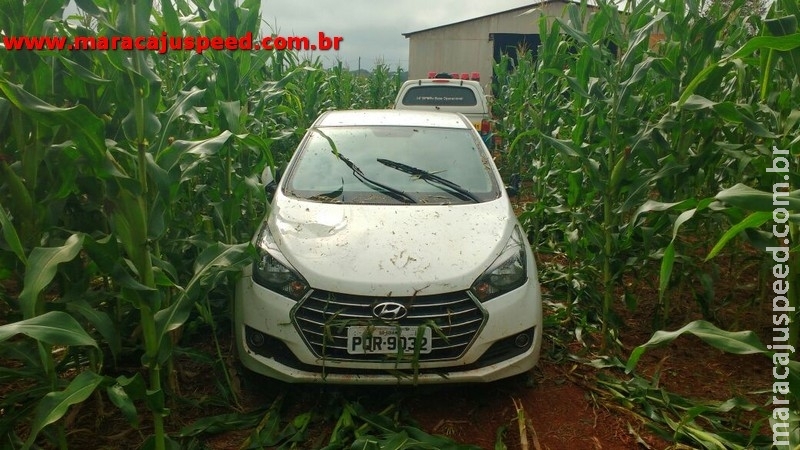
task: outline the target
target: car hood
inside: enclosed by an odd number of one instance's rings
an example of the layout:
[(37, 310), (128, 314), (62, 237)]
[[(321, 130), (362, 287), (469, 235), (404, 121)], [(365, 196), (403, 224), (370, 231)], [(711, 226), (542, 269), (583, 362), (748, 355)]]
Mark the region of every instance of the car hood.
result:
[(267, 221), (277, 245), (284, 257), (314, 288), (357, 295), (398, 296), (427, 295), (468, 289), (477, 277), (483, 273), (501, 252), (512, 232), (516, 219), (506, 196), (493, 201), (476, 204), (442, 205), (344, 205), (302, 201), (279, 196)]

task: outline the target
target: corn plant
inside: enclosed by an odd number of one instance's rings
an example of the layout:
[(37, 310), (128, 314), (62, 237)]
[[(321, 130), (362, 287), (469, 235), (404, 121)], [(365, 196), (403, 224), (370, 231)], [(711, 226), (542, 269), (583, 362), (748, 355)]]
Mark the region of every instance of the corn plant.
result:
[[(571, 4), (552, 24), (541, 20), (542, 42), (535, 65), (519, 62), (520, 77), (503, 72), (507, 65), (500, 63), (497, 71), (513, 83), (500, 90), (494, 109), (506, 141), (511, 143), (505, 157), (532, 180), (534, 202), (521, 216), (538, 248), (566, 256), (570, 264), (551, 277), (546, 266), (542, 279), (567, 284), (567, 309), (602, 321), (604, 341), (612, 342), (615, 335), (613, 307), (623, 273), (658, 273), (656, 330), (669, 319), (673, 268), (682, 264), (684, 273), (698, 272), (689, 251), (696, 245), (712, 259), (739, 236), (756, 248), (775, 247), (775, 237), (768, 233), (777, 197), (788, 212), (775, 219), (787, 222), (784, 258), (792, 279), (787, 279), (789, 308), (796, 308), (797, 171), (798, 139), (798, 62), (797, 5), (793, 2), (775, 2), (766, 18), (742, 14), (742, 0), (726, 6), (692, 1), (644, 2), (633, 4), (622, 21), (616, 6), (600, 4), (596, 10)], [(674, 440), (686, 439), (714, 449), (722, 438), (696, 427), (694, 413), (677, 413), (662, 420)], [(694, 324), (670, 335), (658, 330), (651, 345), (690, 331), (716, 342), (722, 350), (737, 353), (742, 347), (710, 324)], [(586, 283), (581, 290), (602, 292), (600, 306), (586, 296), (572, 297), (576, 278), (589, 280), (592, 267), (600, 268), (599, 281)], [(705, 298), (701, 307), (708, 316), (714, 289), (709, 275), (689, 275), (703, 284)], [(792, 314), (788, 342), (797, 343), (797, 314)], [(693, 242), (695, 236), (719, 236), (716, 245)], [(729, 442), (743, 446), (756, 443), (746, 437)], [(639, 354), (637, 349), (628, 366), (632, 369)], [(796, 397), (790, 396), (791, 409), (797, 410)], [(647, 268), (652, 260), (659, 262), (656, 268)], [(626, 399), (638, 395), (629, 390)]]
[[(800, 131), (797, 82), (800, 65), (800, 34), (796, 26), (800, 17), (800, 9), (793, 2), (778, 2), (771, 12), (773, 18), (764, 21), (762, 36), (752, 38), (735, 51), (708, 66), (692, 80), (677, 103), (684, 108), (693, 108), (693, 104), (702, 103), (701, 109), (712, 110), (723, 121), (762, 138), (754, 147), (757, 152), (750, 164), (759, 177), (756, 187), (738, 184), (719, 191), (714, 197), (697, 201), (697, 207), (682, 212), (682, 220), (675, 223), (675, 234), (682, 224), (698, 212), (714, 206), (713, 201), (723, 202), (724, 208), (713, 208), (729, 216), (734, 222), (708, 254), (708, 259), (715, 257), (727, 243), (742, 231), (756, 229), (774, 218), (774, 211), (779, 204), (786, 207), (787, 234), (781, 246), (787, 248), (788, 284), (788, 307), (796, 309), (800, 306), (800, 297), (795, 287), (799, 282), (800, 261), (797, 254), (798, 222), (790, 218), (800, 207), (796, 188), (799, 182), (796, 168), (800, 160), (800, 141), (797, 136)], [(758, 93), (756, 107), (746, 107), (711, 101), (697, 94), (695, 89), (724, 68), (736, 62), (752, 66), (756, 79), (753, 87)], [(790, 329), (789, 342), (798, 342), (800, 329), (796, 313), (789, 325)], [(669, 276), (672, 262), (667, 259), (662, 265), (662, 286)], [(756, 51), (764, 52), (758, 60), (750, 56)], [(757, 243), (760, 236), (756, 233), (751, 235)], [(668, 253), (673, 247), (672, 241), (667, 248)]]
[(646, 166), (656, 157), (652, 152), (652, 127), (642, 123), (642, 118), (651, 117), (660, 92), (648, 90), (648, 72), (659, 62), (646, 54), (650, 35), (665, 13), (652, 13), (652, 5), (644, 2), (623, 22), (615, 5), (601, 4), (598, 11), (589, 17), (586, 6), (568, 5), (565, 18), (560, 18), (550, 27), (542, 19), (542, 47), (536, 69), (536, 82), (531, 88), (538, 98), (531, 109), (538, 122), (512, 140), (512, 153), (523, 137), (532, 142), (534, 151), (526, 151), (523, 164), (536, 168), (537, 203), (545, 204), (522, 216), (539, 224), (548, 223), (548, 214), (559, 214), (561, 224), (573, 224), (558, 232), (561, 238), (578, 233), (588, 253), (580, 256), (601, 266), (601, 313), (604, 336), (609, 336), (615, 285), (625, 267), (621, 255), (630, 255), (633, 239), (625, 239), (626, 217), (634, 206), (646, 198), (648, 187), (662, 174), (659, 167)]
[[(2, 353), (26, 369), (6, 375), (37, 379), (42, 384), (27, 395), (20, 415), (4, 420), (3, 429), (10, 442), (18, 441), (10, 422), (31, 414), (32, 426), (24, 446), (32, 446), (40, 431), (59, 419), (70, 405), (84, 400), (101, 385), (107, 386), (110, 400), (129, 413), (135, 400), (145, 400), (152, 414), (154, 448), (166, 448), (164, 419), (168, 413), (162, 368), (170, 366), (174, 332), (185, 323), (198, 300), (228, 272), (235, 272), (250, 260), (249, 245), (234, 243), (232, 222), (239, 217), (221, 214), (224, 243), (192, 240), (190, 235), (170, 235), (186, 217), (168, 213), (176, 203), (193, 210), (191, 201), (208, 204), (185, 190), (195, 173), (217, 163), (221, 148), (228, 171), (225, 195), (233, 196), (233, 142), (242, 148), (258, 149), (258, 138), (248, 139), (239, 126), (207, 128), (192, 127), (191, 120), (206, 88), (204, 79), (191, 78), (165, 100), (152, 55), (140, 52), (77, 53), (3, 52), (5, 72), (0, 77), (5, 129), (9, 139), (4, 140), (3, 233), (25, 274), (17, 308), (22, 320), (3, 325), (3, 336), (25, 333), (35, 341), (41, 361), (22, 358), (24, 345), (13, 341)], [(160, 15), (148, 2), (108, 5), (83, 2), (83, 21), (64, 21), (59, 18), (62, 2), (43, 2), (6, 2), (1, 29), (9, 35), (68, 35), (118, 33), (131, 36), (158, 34), (151, 29), (151, 16), (172, 27), (179, 22), (170, 2), (163, 2)], [(91, 327), (103, 338), (115, 359), (126, 346), (141, 347), (143, 364), (149, 375), (146, 390), (140, 380), (108, 376), (101, 353), (80, 350), (88, 344), (62, 338)], [(40, 322), (55, 325), (57, 317), (63, 323), (47, 336), (24, 332)], [(249, 25), (256, 27), (259, 3), (250, 3), (238, 12), (249, 15)], [(57, 372), (68, 369), (84, 371), (64, 388)], [(165, 76), (181, 70), (180, 61), (160, 62)], [(53, 344), (71, 346), (66, 359), (54, 358)], [(259, 191), (253, 182), (244, 180), (237, 200), (241, 203), (246, 192)], [(53, 440), (66, 449), (64, 430), (57, 426)], [(57, 302), (46, 299), (45, 292), (56, 279)], [(136, 328), (142, 341), (120, 342), (120, 336), (128, 336)], [(194, 128), (198, 135), (184, 132), (184, 139), (174, 138), (180, 129)], [(53, 315), (58, 312), (78, 316), (80, 323)], [(98, 293), (92, 287), (95, 278), (103, 280), (105, 288)], [(190, 5), (178, 1), (178, 8), (184, 12)], [(266, 158), (261, 154), (254, 161), (263, 165)], [(215, 112), (232, 110), (227, 103)], [(203, 223), (191, 215), (189, 223)], [(124, 323), (133, 317), (138, 323)]]
[[(691, 266), (691, 259), (677, 255), (669, 240), (682, 242), (681, 236), (669, 233), (676, 218), (670, 215), (695, 207), (679, 201), (690, 195), (711, 195), (740, 181), (756, 180), (753, 154), (765, 152), (764, 139), (773, 139), (777, 125), (768, 111), (748, 104), (760, 97), (754, 69), (743, 63), (704, 71), (704, 67), (741, 47), (749, 37), (743, 24), (760, 20), (735, 14), (744, 2), (734, 2), (731, 9), (691, 2), (637, 2), (622, 15), (615, 4), (601, 4), (596, 8), (569, 4), (561, 18), (540, 20), (541, 43), (535, 63), (523, 57), (509, 74), (506, 60), (496, 66), (499, 79), (508, 81), (499, 87), (494, 107), (500, 133), (509, 145), (503, 159), (531, 181), (533, 201), (520, 216), (538, 248), (564, 255), (569, 262), (564, 275), (554, 278), (567, 286), (568, 308), (580, 302), (583, 312), (600, 317), (606, 342), (614, 339), (614, 308), (622, 275), (627, 272), (639, 273), (651, 259), (662, 260), (662, 275), (675, 260)], [(670, 297), (665, 275), (661, 281), (658, 312), (653, 324), (657, 328), (668, 318)], [(574, 294), (576, 277), (587, 280), (597, 267), (600, 279)], [(716, 221), (696, 229), (704, 234), (722, 229), (723, 223)], [(635, 306), (635, 299), (622, 292), (628, 306)], [(709, 311), (708, 299), (702, 299), (704, 311)], [(787, 94), (783, 94), (783, 105), (789, 105)], [(681, 88), (689, 86), (693, 97)], [(645, 214), (660, 211), (668, 215)]]
[[(0, 225), (2, 237), (0, 277), (19, 280), (23, 292), (2, 299), (9, 302), (9, 314), (0, 325), (0, 357), (14, 366), (0, 372), (0, 380), (30, 383), (31, 389), (3, 400), (0, 409), (15, 411), (0, 418), (0, 435), (6, 445), (31, 447), (43, 438), (64, 449), (69, 441), (59, 421), (70, 406), (93, 396), (116, 405), (134, 428), (142, 426), (135, 404), (150, 410), (148, 447), (166, 448), (170, 405), (180, 393), (173, 359), (185, 322), (202, 321), (215, 330), (217, 321), (228, 318), (227, 303), (236, 274), (251, 258), (250, 237), (267, 208), (258, 175), (265, 169), (287, 160), (309, 123), (325, 108), (389, 105), (400, 79), (382, 66), (377, 77), (338, 81), (338, 91), (358, 93), (348, 105), (334, 105), (330, 93), (317, 88), (334, 78), (318, 61), (305, 61), (290, 52), (140, 52), (62, 52), (42, 51), (0, 52)], [(7, 35), (111, 36), (182, 35), (258, 35), (260, 3), (197, 0), (110, 2), (99, 0), (79, 2), (77, 14), (63, 19), (66, 2), (53, 0), (4, 0), (0, 5), (0, 33)], [(144, 376), (118, 375), (117, 362), (140, 354)], [(235, 389), (225, 367), (228, 359), (213, 336), (228, 398), (236, 405)], [(212, 304), (207, 292), (219, 289), (223, 305)], [(30, 423), (28, 436), (17, 436), (19, 422)], [(45, 333), (37, 331), (43, 325), (53, 329)]]
[[(687, 86), (677, 103), (684, 109), (697, 107), (719, 116), (720, 120), (732, 127), (743, 129), (762, 138), (753, 146), (755, 151), (750, 164), (757, 177), (753, 187), (740, 183), (721, 190), (711, 197), (702, 199), (690, 198), (676, 204), (660, 205), (665, 209), (682, 212), (674, 222), (673, 239), (666, 248), (661, 270), (661, 293), (665, 289), (672, 270), (675, 238), (680, 227), (691, 219), (722, 214), (727, 217), (731, 225), (709, 252), (706, 259), (714, 258), (736, 235), (742, 235), (755, 246), (770, 254), (769, 263), (784, 262), (788, 272), (782, 281), (786, 302), (782, 307), (788, 314), (787, 332), (783, 338), (788, 345), (795, 345), (800, 335), (797, 310), (800, 306), (798, 294), (800, 263), (797, 252), (798, 222), (795, 217), (799, 207), (797, 165), (800, 161), (799, 123), (798, 70), (800, 66), (800, 35), (797, 28), (800, 10), (794, 2), (776, 2), (767, 18), (761, 25), (761, 35), (750, 39), (741, 46), (718, 60), (711, 61)], [(714, 77), (719, 77), (723, 69), (734, 65), (745, 68), (734, 73), (737, 84), (748, 84), (753, 91), (752, 107), (713, 101), (697, 93), (698, 88)], [(798, 432), (798, 413), (800, 406), (795, 388), (798, 382), (797, 354), (788, 363), (790, 388), (786, 399), (789, 413), (788, 442), (791, 448), (800, 444)], [(778, 351), (762, 351), (776, 361)], [(723, 346), (724, 351), (736, 351), (730, 346)], [(760, 228), (772, 229), (772, 233), (761, 232)], [(783, 207), (783, 213), (777, 213), (779, 206)], [(757, 59), (753, 53), (761, 53)], [(635, 353), (631, 359), (635, 365)]]

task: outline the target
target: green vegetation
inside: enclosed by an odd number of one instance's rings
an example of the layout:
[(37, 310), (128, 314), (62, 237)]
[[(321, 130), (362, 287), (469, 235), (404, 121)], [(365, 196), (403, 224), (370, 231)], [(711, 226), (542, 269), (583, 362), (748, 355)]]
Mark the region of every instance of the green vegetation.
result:
[[(172, 357), (184, 325), (191, 319), (212, 326), (226, 317), (232, 282), (253, 253), (248, 241), (265, 210), (265, 198), (256, 174), (285, 160), (310, 122), (324, 109), (386, 106), (397, 82), (384, 66), (370, 79), (355, 78), (343, 70), (324, 71), (318, 61), (301, 61), (295, 54), (275, 52), (170, 52), (164, 56), (139, 52), (1, 52), (0, 57), (0, 145), (2, 181), (3, 278), (21, 282), (22, 292), (2, 295), (7, 312), (0, 358), (19, 361), (19, 366), (0, 374), (4, 383), (25, 380), (33, 387), (3, 400), (4, 406), (23, 405), (0, 419), (0, 434), (5, 445), (31, 447), (40, 431), (61, 448), (66, 448), (65, 431), (58, 421), (71, 405), (84, 401), (100, 389), (137, 426), (136, 403), (144, 402), (154, 422), (153, 448), (162, 449), (169, 445), (163, 423), (179, 387)], [(3, 1), (0, 28), (9, 35), (122, 36), (173, 35), (242, 36), (248, 31), (258, 35), (260, 1), (246, 1), (238, 7), (230, 2), (80, 2), (81, 14), (68, 20), (56, 20), (67, 1)], [(140, 356), (144, 376), (115, 375), (120, 360)], [(32, 430), (23, 443), (12, 428), (17, 421), (30, 421)], [(221, 370), (231, 391), (228, 370)], [(20, 333), (32, 339), (10, 339)]]
[[(0, 385), (21, 386), (0, 399), (0, 446), (4, 448), (69, 447), (63, 419), (71, 407), (91, 400), (119, 410), (135, 429), (148, 420), (146, 448), (196, 447), (199, 434), (249, 428), (252, 445), (291, 445), (306, 439), (311, 413), (298, 414), (281, 428), (278, 402), (266, 410), (206, 418), (178, 433), (168, 433), (171, 407), (182, 400), (176, 354), (190, 354), (203, 329), (211, 331), (221, 394), (231, 411), (239, 411), (231, 358), (221, 350), (217, 336), (226, 332), (233, 281), (254, 254), (248, 242), (266, 207), (260, 172), (284, 163), (312, 120), (324, 109), (388, 107), (399, 85), (400, 74), (380, 65), (370, 77), (357, 77), (340, 65), (329, 70), (289, 52), (92, 52), (0, 52), (0, 361)], [(725, 419), (743, 411), (768, 409), (737, 400), (701, 406), (658, 389), (658, 382), (633, 373), (642, 351), (690, 332), (726, 352), (772, 354), (753, 333), (722, 331), (728, 324), (715, 322), (714, 274), (699, 264), (727, 253), (758, 249), (764, 286), (771, 286), (773, 185), (788, 191), (788, 305), (800, 309), (800, 175), (800, 31), (800, 11), (795, 0), (776, 0), (764, 18), (738, 13), (744, 2), (708, 7), (692, 0), (641, 1), (624, 14), (605, 2), (596, 9), (571, 4), (560, 19), (540, 21), (542, 44), (537, 62), (522, 58), (513, 66), (500, 62), (493, 109), (504, 143), (501, 170), (523, 174), (523, 195), (533, 199), (520, 216), (537, 251), (566, 262), (542, 264), (542, 279), (555, 308), (548, 320), (551, 334), (581, 341), (579, 330), (596, 330), (603, 342), (601, 366), (627, 369), (632, 378), (599, 380), (596, 387), (648, 419), (664, 438), (707, 448), (765, 446), (757, 422), (749, 435), (735, 432), (738, 422)], [(79, 15), (60, 20), (66, 0), (4, 0), (0, 2), (0, 31), (10, 35), (181, 35), (258, 35), (260, 1), (153, 1), (78, 0)], [(456, 448), (451, 441), (422, 432), (396, 410), (373, 414), (344, 399), (333, 399), (322, 409), (337, 423), (326, 448)], [(651, 341), (625, 356), (619, 350), (620, 329), (615, 312), (641, 303), (622, 281), (626, 275), (658, 278), (658, 307)], [(706, 316), (674, 333), (660, 331), (687, 290)], [(792, 447), (800, 445), (797, 353), (790, 366)], [(790, 172), (772, 172), (775, 149), (787, 151)], [(797, 346), (800, 323), (795, 312), (787, 341)], [(772, 301), (769, 287), (755, 303)]]
[[(620, 338), (616, 310), (636, 307), (639, 300), (622, 279), (651, 275), (658, 280), (658, 303), (653, 324), (654, 332), (669, 322), (672, 303), (690, 289), (706, 320), (715, 320), (714, 271), (704, 271), (696, 255), (704, 253), (706, 262), (718, 256), (725, 246), (735, 253), (750, 248), (761, 250), (761, 281), (767, 288), (753, 305), (772, 301), (772, 255), (765, 249), (781, 245), (788, 249), (788, 303), (793, 309), (787, 344), (798, 345), (800, 266), (798, 217), (800, 134), (800, 35), (797, 28), (800, 13), (796, 1), (775, 1), (765, 18), (741, 13), (744, 1), (735, 2), (730, 7), (693, 1), (643, 1), (622, 13), (614, 6), (602, 3), (598, 10), (570, 4), (562, 18), (539, 20), (542, 41), (537, 62), (522, 58), (511, 72), (508, 60), (498, 65), (499, 87), (494, 108), (500, 134), (509, 145), (503, 161), (506, 172), (518, 171), (527, 182), (533, 199), (521, 216), (538, 251), (558, 255), (565, 264), (553, 264), (543, 270), (544, 283), (553, 289), (555, 299), (565, 299), (564, 323), (576, 322), (575, 329), (599, 322), (604, 349), (613, 350)], [(684, 415), (668, 424), (675, 436), (707, 448), (739, 448), (755, 444), (748, 436), (731, 437), (718, 419), (710, 434), (689, 432), (696, 417)], [(697, 335), (730, 353), (742, 353), (743, 335), (730, 336), (706, 322), (701, 326), (703, 332)], [(799, 444), (798, 422), (800, 378), (795, 353), (791, 376), (792, 448)], [(779, 243), (772, 233), (774, 198), (784, 201), (788, 244)], [(779, 155), (793, 169), (783, 172), (767, 171)], [(747, 352), (773, 355), (762, 343), (747, 345)], [(640, 406), (646, 410), (663, 408), (643, 395)], [(634, 370), (636, 358), (631, 358), (627, 370)]]

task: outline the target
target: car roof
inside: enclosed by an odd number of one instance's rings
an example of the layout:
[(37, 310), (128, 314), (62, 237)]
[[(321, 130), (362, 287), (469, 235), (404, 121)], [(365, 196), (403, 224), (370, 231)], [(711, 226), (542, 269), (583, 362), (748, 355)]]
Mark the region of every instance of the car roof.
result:
[(319, 127), (354, 126), (408, 126), (467, 129), (473, 128), (471, 124), (461, 113), (427, 111), (387, 109), (383, 110), (345, 110), (329, 111), (323, 114), (315, 121), (314, 126)]
[(467, 80), (452, 78), (429, 78), (425, 79), (418, 79), (408, 80), (403, 83), (403, 88), (410, 86), (425, 85), (435, 85), (452, 87), (453, 86), (471, 86), (480, 89), (482, 92), (482, 86), (479, 81), (471, 80)]

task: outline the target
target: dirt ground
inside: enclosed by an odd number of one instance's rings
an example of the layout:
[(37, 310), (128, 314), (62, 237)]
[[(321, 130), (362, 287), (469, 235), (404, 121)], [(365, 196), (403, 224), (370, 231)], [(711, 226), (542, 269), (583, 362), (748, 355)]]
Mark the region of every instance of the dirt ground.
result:
[[(338, 395), (361, 404), (376, 414), (392, 402), (400, 403), (407, 416), (428, 433), (447, 436), (459, 442), (489, 449), (495, 448), (498, 430), (505, 427), (503, 441), (508, 449), (659, 449), (692, 448), (676, 446), (652, 434), (639, 418), (616, 403), (607, 401), (592, 390), (597, 371), (589, 366), (568, 361), (557, 362), (549, 358), (546, 347), (540, 365), (528, 374), (484, 385), (454, 385), (407, 387), (350, 387), (289, 385), (256, 376), (244, 385), (242, 403), (245, 411), (257, 410), (271, 404), (277, 395), (285, 395), (286, 414), (284, 421), (313, 407), (333, 395)], [(770, 382), (770, 367), (764, 357), (731, 356), (710, 348), (697, 339), (683, 338), (670, 346), (645, 353), (640, 366), (644, 374), (660, 368), (660, 384), (673, 392), (694, 398), (724, 400), (738, 394), (763, 403), (763, 399), (749, 393), (762, 389)], [(69, 414), (69, 448), (98, 449), (125, 448), (136, 449), (151, 430), (147, 415), (143, 414), (140, 429), (133, 430), (110, 403), (100, 410), (96, 402), (86, 402)], [(203, 417), (232, 411), (211, 401), (217, 394), (218, 373), (198, 362), (181, 360), (183, 401), (173, 406), (168, 424), (173, 433)], [(239, 449), (253, 429), (246, 429), (207, 436), (201, 440), (207, 449)], [(333, 421), (322, 421), (312, 426), (307, 440), (297, 448), (317, 449), (315, 436), (326, 439), (334, 425)], [(529, 447), (522, 447), (517, 419), (518, 405), (529, 420)], [(613, 370), (614, 375), (624, 378), (623, 371)], [(534, 447), (533, 433), (540, 447)]]
[[(299, 413), (329, 395), (339, 395), (360, 403), (376, 413), (399, 398), (403, 408), (419, 427), (429, 433), (448, 436), (456, 441), (489, 449), (495, 448), (498, 430), (505, 427), (503, 442), (509, 449), (649, 449), (691, 448), (670, 443), (652, 434), (638, 416), (627, 411), (619, 404), (605, 400), (594, 390), (597, 371), (589, 366), (568, 361), (556, 362), (545, 357), (531, 373), (484, 385), (456, 385), (405, 387), (332, 387), (284, 385), (264, 378), (262, 388), (250, 388), (247, 403), (254, 407), (269, 404), (280, 391), (292, 399)], [(700, 340), (687, 338), (665, 348), (646, 353), (641, 364), (642, 372), (652, 372), (659, 366), (662, 387), (690, 398), (723, 400), (739, 395), (761, 402), (763, 398), (750, 393), (762, 389), (771, 380), (767, 358), (731, 356), (704, 345)], [(228, 433), (209, 438), (205, 443), (212, 449), (239, 448), (250, 430), (244, 433)], [(517, 419), (518, 405), (529, 420), (528, 447), (522, 447)], [(623, 371), (613, 370), (613, 375), (625, 379)], [(318, 430), (330, 434), (331, 423)], [(533, 433), (540, 446), (534, 446)]]
[[(570, 359), (570, 353), (591, 359), (596, 356), (596, 342), (591, 335), (585, 337), (586, 345), (564, 340), (564, 331), (551, 329), (546, 332), (539, 366), (527, 374), (484, 385), (456, 385), (405, 387), (350, 387), (290, 385), (259, 377), (248, 377), (241, 389), (243, 413), (269, 406), (279, 394), (285, 397), (284, 422), (335, 395), (357, 402), (375, 414), (391, 403), (399, 403), (406, 417), (427, 433), (447, 436), (459, 442), (490, 449), (496, 448), (498, 430), (505, 429), (502, 441), (509, 449), (658, 449), (692, 448), (665, 441), (652, 433), (639, 417), (596, 390), (596, 379), (601, 373), (624, 379), (629, 376), (619, 369), (597, 369)], [(637, 369), (640, 374), (659, 377), (659, 385), (670, 391), (692, 399), (722, 400), (741, 395), (756, 404), (766, 404), (766, 396), (757, 393), (771, 384), (770, 361), (762, 356), (737, 356), (725, 354), (692, 337), (683, 337), (666, 347), (646, 351)], [(212, 342), (198, 342), (195, 350), (209, 354), (205, 361), (184, 356), (178, 358), (181, 391), (168, 419), (169, 432), (173, 433), (203, 417), (234, 412), (219, 396), (220, 370), (213, 367)], [(133, 429), (110, 403), (88, 401), (72, 409), (67, 417), (69, 448), (87, 449), (138, 448), (152, 430), (147, 415), (142, 412), (140, 429)], [(729, 329), (753, 329), (765, 339), (769, 331), (769, 311), (754, 301), (759, 291), (758, 271), (733, 262), (728, 269), (742, 272), (718, 282), (717, 293), (724, 301), (715, 304), (712, 311), (718, 324)], [(628, 282), (641, 300), (635, 311), (629, 311), (619, 304), (621, 357), (626, 357), (634, 347), (647, 341), (652, 333), (653, 299), (657, 297), (651, 283), (631, 278)], [(251, 433), (249, 429), (205, 435), (199, 448), (222, 449), (239, 449)], [(701, 316), (691, 297), (674, 303), (666, 329), (675, 329)], [(316, 448), (331, 433), (335, 420), (317, 420), (312, 426), (307, 440), (296, 448)], [(528, 447), (523, 446), (518, 425), (518, 407), (528, 419)], [(223, 353), (233, 355), (229, 333), (220, 333)], [(0, 397), (5, 390), (22, 388), (18, 386), (0, 386)], [(238, 367), (230, 357), (230, 367)]]
[[(280, 391), (286, 392), (298, 402), (307, 405), (314, 404), (319, 397), (330, 395), (335, 391), (347, 398), (357, 400), (374, 412), (382, 410), (388, 402), (400, 398), (404, 409), (420, 428), (430, 433), (447, 436), (457, 441), (489, 449), (494, 448), (498, 429), (505, 427), (505, 443), (509, 449), (521, 449), (515, 402), (522, 406), (542, 449), (631, 449), (637, 447), (635, 434), (627, 427), (641, 434), (651, 448), (665, 448), (667, 443), (647, 434), (643, 426), (592, 401), (591, 397), (578, 382), (579, 378), (566, 372), (568, 365), (544, 364), (529, 374), (485, 385), (457, 385), (409, 387), (323, 388), (316, 386), (283, 386)], [(238, 448), (242, 441), (242, 435), (218, 435), (206, 441), (209, 446), (216, 449)], [(255, 403), (270, 402), (273, 397), (267, 392), (253, 398)], [(526, 439), (533, 441), (529, 434)]]
[[(391, 403), (398, 403), (419, 428), (429, 433), (448, 436), (456, 441), (489, 449), (495, 448), (499, 428), (505, 429), (502, 441), (509, 449), (658, 449), (681, 449), (690, 447), (665, 441), (653, 433), (640, 418), (597, 390), (596, 380), (600, 373), (624, 380), (630, 378), (620, 369), (597, 369), (570, 359), (564, 355), (581, 354), (589, 359), (595, 355), (591, 336), (586, 337), (588, 348), (573, 341), (565, 349), (553, 335), (546, 333), (540, 364), (530, 373), (486, 385), (456, 385), (405, 387), (350, 387), (289, 385), (258, 377), (243, 388), (245, 409), (255, 409), (270, 404), (279, 393), (287, 397), (287, 419), (335, 395), (357, 402), (376, 413)], [(726, 354), (693, 337), (682, 337), (668, 346), (647, 351), (640, 361), (638, 372), (648, 377), (658, 374), (660, 386), (685, 397), (698, 400), (725, 400), (740, 395), (757, 404), (765, 404), (767, 397), (757, 393), (772, 383), (769, 360), (760, 355), (740, 356)], [(732, 303), (720, 304), (714, 309), (719, 321), (737, 329), (748, 325), (763, 333), (769, 332), (766, 309), (748, 306), (754, 291), (750, 287), (758, 285), (756, 271), (748, 276), (720, 287), (718, 293), (727, 295)], [(652, 304), (645, 301), (634, 311), (620, 310), (622, 355), (627, 356), (634, 347), (647, 341), (651, 335)], [(208, 437), (204, 442), (211, 449), (239, 448), (252, 430), (243, 430)], [(686, 302), (674, 307), (667, 329), (674, 329), (700, 317), (692, 303)], [(523, 447), (517, 420), (519, 406), (528, 419), (528, 447)], [(333, 422), (318, 422), (311, 432), (329, 436)], [(201, 392), (212, 383), (202, 381), (207, 375), (201, 375), (187, 384)], [(298, 448), (316, 448), (313, 437)], [(197, 415), (197, 411), (186, 411), (186, 419)], [(750, 422), (760, 417), (754, 412)], [(765, 324), (762, 329), (753, 324)]]

